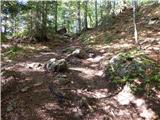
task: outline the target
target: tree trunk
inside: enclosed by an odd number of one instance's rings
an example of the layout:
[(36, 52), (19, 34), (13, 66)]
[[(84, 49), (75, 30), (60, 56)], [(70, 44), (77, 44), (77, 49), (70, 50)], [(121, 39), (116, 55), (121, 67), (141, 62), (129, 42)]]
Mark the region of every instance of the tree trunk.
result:
[(5, 16), (4, 19), (5, 23), (4, 28), (4, 34), (6, 34), (7, 30), (7, 16)]
[(95, 0), (95, 17), (96, 25), (95, 25), (97, 28), (98, 24), (98, 20), (97, 7), (97, 0)]
[(46, 27), (47, 21), (47, 4), (44, 0), (43, 3), (42, 2), (43, 6), (42, 10), (43, 8), (42, 17), (42, 27), (41, 29), (42, 33), (42, 37), (41, 35), (42, 38), (40, 39), (43, 39), (47, 41), (47, 34), (46, 36), (47, 30), (47, 25)]
[(101, 5), (100, 14), (102, 20), (103, 17), (103, 10)]
[(62, 22), (63, 28), (66, 24), (66, 16), (65, 18), (66, 11), (64, 9), (62, 14), (63, 20), (63, 24)]
[(36, 30), (35, 31), (37, 35), (37, 32), (41, 32), (39, 31), (40, 29), (40, 21), (41, 21), (40, 17), (41, 19), (39, 7), (40, 3), (38, 1), (36, 4), (36, 16), (35, 21), (34, 25), (35, 23), (35, 28)]
[(69, 33), (70, 29), (70, 22), (71, 21), (67, 20), (67, 30)]
[(77, 5), (78, 13), (77, 12), (78, 20), (78, 31), (80, 34), (81, 30), (81, 24), (80, 11), (80, 1), (77, 1)]
[(86, 0), (84, 2), (85, 11), (84, 16), (84, 30), (87, 30), (88, 28), (87, 13), (88, 11), (88, 1)]
[(54, 12), (55, 18), (55, 32), (57, 32), (57, 16), (58, 12), (57, 14), (58, 10), (57, 11), (58, 7), (57, 1), (53, 1), (55, 2), (55, 14)]
[(133, 18), (134, 32), (135, 44), (138, 44), (138, 35), (136, 23), (136, 2), (138, 1), (134, 0), (132, 1), (133, 7)]
[(17, 29), (16, 22), (16, 16), (14, 19), (14, 35), (16, 32), (16, 27)]
[(112, 16), (115, 16), (115, 6), (116, 2), (115, 4), (116, 1), (112, 1), (113, 2), (113, 6), (112, 10), (113, 8), (112, 12)]

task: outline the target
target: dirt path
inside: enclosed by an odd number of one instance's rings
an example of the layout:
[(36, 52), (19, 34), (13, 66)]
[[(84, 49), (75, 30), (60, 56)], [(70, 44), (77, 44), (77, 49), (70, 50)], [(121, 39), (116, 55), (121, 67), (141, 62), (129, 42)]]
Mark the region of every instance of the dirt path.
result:
[[(71, 44), (67, 44), (64, 46), (59, 46), (53, 49), (53, 48), (47, 51), (41, 51), (33, 56), (30, 56), (26, 59), (22, 59), (15, 63), (5, 64), (5, 62), (2, 68), (9, 72), (6, 72), (5, 76), (2, 76), (2, 81), (11, 81), (4, 91), (2, 93), (2, 120), (145, 120), (149, 120), (156, 119), (157, 115), (160, 115), (159, 102), (155, 103), (156, 105), (152, 106), (152, 103), (143, 98), (139, 98), (133, 95), (131, 91), (127, 85), (120, 89), (116, 88), (115, 86), (111, 85), (110, 80), (104, 77), (103, 71), (104, 66), (115, 52), (107, 50), (110, 48), (93, 49), (85, 47), (81, 44), (75, 41)], [(69, 65), (69, 71), (64, 73), (59, 73), (55, 75), (50, 75), (45, 73), (43, 67), (44, 63), (50, 59), (54, 57), (59, 58), (63, 58), (68, 54), (63, 51), (67, 47), (71, 47), (75, 48), (79, 47), (85, 49), (94, 56), (86, 59), (74, 59)], [(54, 84), (67, 98), (63, 103), (59, 102), (56, 97), (52, 96), (48, 89), (48, 85), (44, 84), (47, 79)]]

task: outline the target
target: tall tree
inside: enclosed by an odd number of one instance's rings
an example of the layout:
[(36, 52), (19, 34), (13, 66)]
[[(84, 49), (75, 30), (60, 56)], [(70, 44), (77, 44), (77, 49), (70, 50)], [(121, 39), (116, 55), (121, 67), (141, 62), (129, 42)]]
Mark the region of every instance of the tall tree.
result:
[(84, 17), (84, 30), (87, 30), (88, 28), (88, 22), (87, 18), (88, 8), (88, 1), (86, 0), (84, 2), (84, 10), (85, 8)]
[(136, 9), (137, 1), (136, 0), (132, 0), (133, 10), (133, 21), (134, 29), (134, 33), (135, 43), (138, 44), (138, 35), (136, 23)]
[(55, 7), (54, 18), (55, 16), (55, 32), (57, 32), (57, 17), (58, 12), (57, 8), (58, 10), (58, 5), (57, 1), (54, 1)]
[(82, 31), (81, 30), (81, 22), (80, 9), (80, 1), (78, 0), (77, 3), (78, 14), (77, 12), (78, 19), (77, 17), (78, 21), (78, 32)]
[(97, 0), (95, 0), (95, 17), (96, 25), (95, 25), (97, 28), (98, 24), (98, 20), (97, 7)]

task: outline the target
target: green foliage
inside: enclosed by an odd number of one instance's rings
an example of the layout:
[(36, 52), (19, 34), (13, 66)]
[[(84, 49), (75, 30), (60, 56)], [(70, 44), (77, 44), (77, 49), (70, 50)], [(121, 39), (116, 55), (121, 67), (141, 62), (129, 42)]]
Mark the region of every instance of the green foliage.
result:
[(113, 36), (109, 35), (105, 35), (105, 36), (104, 40), (107, 45), (108, 43), (113, 42), (111, 41), (115, 38)]
[(154, 61), (150, 59), (141, 52), (136, 50), (132, 50), (126, 53), (122, 53), (118, 55), (118, 58), (114, 59), (106, 68), (106, 77), (108, 77), (115, 83), (125, 84), (126, 82), (131, 84), (132, 89), (136, 92), (138, 91), (145, 90), (147, 93), (151, 89), (153, 85), (157, 87), (156, 88), (160, 89), (160, 70), (158, 66)]
[(17, 46), (13, 46), (13, 47), (7, 49), (5, 53), (4, 52), (4, 56), (9, 57), (7, 58), (13, 59), (17, 57), (17, 55), (20, 55), (24, 53), (26, 51), (22, 48)]
[(122, 38), (122, 37), (117, 35), (113, 35), (105, 34), (104, 39), (105, 43), (108, 44), (114, 40), (116, 40)]
[(4, 33), (1, 33), (1, 41), (2, 43), (7, 42), (7, 39)]
[(14, 37), (22, 37), (20, 38), (27, 36), (29, 34), (27, 29), (22, 30), (24, 31), (15, 32), (17, 33), (13, 34)]
[(85, 44), (90, 44), (92, 40), (93, 40), (92, 35), (85, 33), (80, 36), (80, 40)]

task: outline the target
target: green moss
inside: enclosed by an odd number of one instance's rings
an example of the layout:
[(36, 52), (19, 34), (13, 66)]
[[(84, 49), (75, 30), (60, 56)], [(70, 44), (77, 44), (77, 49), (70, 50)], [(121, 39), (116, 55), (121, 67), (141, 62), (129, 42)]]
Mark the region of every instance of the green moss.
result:
[[(149, 91), (148, 89), (149, 89), (153, 88), (150, 86), (154, 86), (159, 89), (160, 89), (160, 70), (157, 64), (152, 60), (146, 56), (141, 52), (135, 49), (125, 53), (121, 53), (118, 58), (114, 63), (110, 63), (106, 68), (106, 77), (108, 77), (115, 83), (120, 84), (125, 83), (129, 83), (134, 86), (132, 86), (134, 91), (141, 91), (141, 89)], [(138, 86), (135, 82), (135, 79), (139, 79), (141, 83)], [(145, 87), (148, 86), (150, 87)]]

